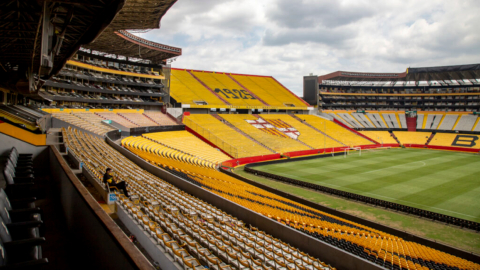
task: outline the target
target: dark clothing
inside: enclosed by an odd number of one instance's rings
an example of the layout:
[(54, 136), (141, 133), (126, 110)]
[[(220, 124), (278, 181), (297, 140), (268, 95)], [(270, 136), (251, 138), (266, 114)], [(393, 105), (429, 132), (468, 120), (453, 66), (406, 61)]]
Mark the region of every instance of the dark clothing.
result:
[(114, 187), (115, 187), (119, 190), (123, 190), (123, 192), (125, 195), (125, 196), (129, 197), (128, 192), (126, 188), (126, 184), (124, 181), (117, 183), (113, 178), (113, 176), (107, 173), (105, 173), (103, 178), (103, 182), (106, 184), (108, 183), (110, 190), (114, 190), (113, 186)]
[(120, 190), (123, 190), (124, 195), (128, 197), (129, 197), (128, 191), (127, 191), (125, 182), (123, 180), (122, 182), (113, 184), (109, 184), (110, 189), (112, 190), (112, 187), (115, 187)]
[(110, 182), (113, 182), (113, 176), (107, 173), (105, 173), (103, 177), (103, 182), (105, 183), (109, 183), (108, 179), (109, 180), (111, 179), (112, 181)]

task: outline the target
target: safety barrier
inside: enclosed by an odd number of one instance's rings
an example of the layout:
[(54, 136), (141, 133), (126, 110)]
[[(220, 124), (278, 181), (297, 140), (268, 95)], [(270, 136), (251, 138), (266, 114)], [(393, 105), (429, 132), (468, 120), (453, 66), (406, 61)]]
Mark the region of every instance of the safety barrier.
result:
[(42, 146), (46, 145), (46, 135), (44, 134), (36, 134), (26, 130), (2, 121), (0, 121), (0, 133), (16, 138), (20, 140), (36, 146)]
[[(365, 196), (319, 185), (298, 180), (265, 172), (253, 169), (251, 168), (265, 164), (249, 164), (245, 166), (245, 171), (254, 174), (281, 181), (286, 183), (319, 191), (353, 200), (359, 201), (377, 206), (388, 208), (396, 211), (400, 211), (405, 213), (427, 218), (433, 220), (455, 225), (464, 228), (480, 231), (480, 223), (437, 213), (412, 207), (386, 201)], [(288, 162), (292, 160), (286, 160), (278, 162), (279, 163)]]
[(339, 269), (382, 269), (381, 267), (357, 256), (351, 256), (351, 254), (328, 243), (319, 240), (313, 237), (276, 221), (244, 207), (222, 197), (210, 191), (199, 187), (159, 167), (152, 165), (130, 151), (115, 143), (107, 136), (105, 139), (109, 145), (143, 169), (181, 189), (186, 192), (214, 206), (259, 229), (283, 241), (287, 242), (291, 245), (304, 251), (312, 256), (317, 257), (329, 264), (334, 265)]
[(224, 166), (233, 167), (237, 166), (251, 163), (267, 161), (280, 159), (281, 155), (277, 153), (277, 154), (266, 155), (260, 156), (248, 157), (230, 160), (225, 161), (221, 164)]
[[(284, 153), (282, 154), (275, 154), (259, 156), (249, 157), (242, 158), (229, 160), (222, 163), (223, 166), (231, 167), (258, 162), (270, 161), (280, 159), (283, 157), (292, 158), (307, 156), (324, 154), (328, 154), (342, 152), (346, 149), (350, 149), (350, 147), (339, 147), (335, 148), (328, 148), (320, 149), (304, 150)], [(385, 144), (381, 145), (363, 145), (355, 146), (363, 149), (370, 149), (386, 147), (399, 147), (399, 144)]]
[(406, 144), (403, 146), (407, 147), (416, 148), (424, 148), (436, 150), (456, 151), (466, 152), (475, 153), (480, 153), (480, 151), (479, 149), (475, 149), (462, 147), (458, 147), (438, 146), (431, 145), (413, 144)]

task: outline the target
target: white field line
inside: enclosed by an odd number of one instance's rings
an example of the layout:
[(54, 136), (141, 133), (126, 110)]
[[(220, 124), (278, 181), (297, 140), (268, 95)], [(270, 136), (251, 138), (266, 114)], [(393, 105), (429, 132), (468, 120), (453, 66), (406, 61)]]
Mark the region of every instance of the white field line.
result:
[(379, 194), (369, 193), (367, 192), (366, 194), (376, 195), (377, 196), (387, 198), (393, 200), (409, 203), (426, 207), (426, 208), (430, 208), (439, 210), (453, 213), (474, 218), (478, 218), (476, 216), (466, 215), (468, 214), (461, 213), (454, 211), (444, 209), (431, 206), (429, 206), (412, 202), (393, 198), (387, 196), (377, 195)]
[[(321, 184), (327, 186), (331, 186), (341, 189), (339, 190), (344, 189), (350, 190), (355, 192), (354, 193), (361, 195), (366, 194), (387, 198), (391, 200), (404, 202), (406, 203), (413, 204), (425, 207), (426, 208), (430, 208), (439, 210), (453, 213), (474, 218), (478, 218), (475, 216), (473, 216), (453, 211), (435, 207), (421, 204), (403, 200), (398, 199), (373, 193), (365, 192), (360, 192), (357, 190), (333, 184), (327, 183), (323, 183)], [(277, 173), (283, 175), (290, 176), (296, 178), (303, 178), (296, 175), (293, 175), (285, 173)]]

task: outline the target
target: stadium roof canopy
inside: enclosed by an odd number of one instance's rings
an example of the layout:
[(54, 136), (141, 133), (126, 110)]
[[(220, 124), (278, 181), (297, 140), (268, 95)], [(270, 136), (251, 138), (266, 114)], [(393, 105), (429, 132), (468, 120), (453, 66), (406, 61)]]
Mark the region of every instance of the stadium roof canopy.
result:
[(408, 68), (404, 73), (369, 73), (357, 72), (339, 71), (317, 77), (320, 84), (346, 85), (357, 86), (363, 86), (372, 85), (381, 87), (390, 86), (399, 86), (403, 87), (408, 85), (417, 86), (457, 86), (480, 85), (480, 64), (473, 64), (469, 65), (444, 66), (436, 67)]
[(90, 49), (112, 54), (128, 57), (147, 59), (155, 63), (159, 63), (164, 60), (174, 57), (180, 56), (182, 52), (180, 48), (170, 46), (157, 43), (143, 39), (131, 33), (134, 32), (143, 32), (160, 27), (160, 20), (168, 10), (177, 0), (128, 0), (124, 7), (113, 21), (95, 41), (84, 47)]
[(27, 96), (31, 94), (46, 80), (58, 72), (66, 62), (82, 45), (93, 41), (112, 21), (117, 13), (125, 5), (125, 0), (2, 0), (0, 4), (0, 87), (20, 92)]

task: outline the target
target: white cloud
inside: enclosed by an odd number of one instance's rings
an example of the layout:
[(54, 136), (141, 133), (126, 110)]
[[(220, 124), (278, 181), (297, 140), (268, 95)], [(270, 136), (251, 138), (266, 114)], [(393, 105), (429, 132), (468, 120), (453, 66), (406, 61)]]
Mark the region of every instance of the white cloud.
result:
[(476, 0), (461, 0), (455, 1), (441, 0), (429, 1), (407, 0), (398, 1), (362, 0), (327, 0), (323, 1), (305, 0), (292, 1), (282, 0), (223, 0), (179, 0), (167, 13), (162, 20), (160, 30), (153, 30), (141, 36), (154, 41), (183, 48), (183, 55), (172, 65), (176, 67), (273, 76), (298, 95), (302, 95), (303, 76), (312, 73), (320, 75), (340, 70), (370, 72), (402, 72), (409, 66), (415, 67), (480, 63), (480, 15), (480, 3)]

